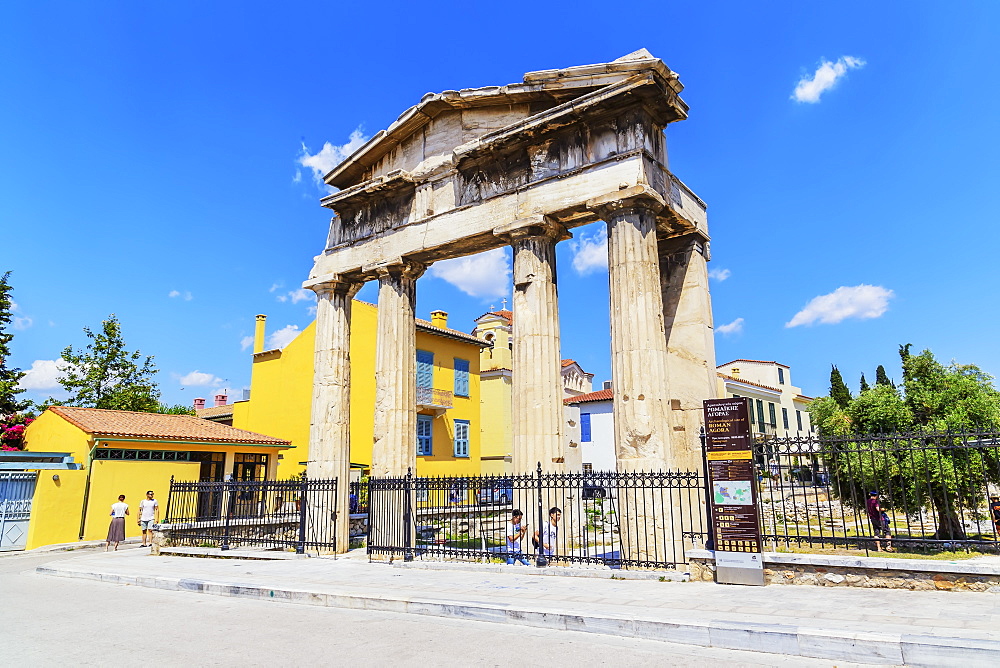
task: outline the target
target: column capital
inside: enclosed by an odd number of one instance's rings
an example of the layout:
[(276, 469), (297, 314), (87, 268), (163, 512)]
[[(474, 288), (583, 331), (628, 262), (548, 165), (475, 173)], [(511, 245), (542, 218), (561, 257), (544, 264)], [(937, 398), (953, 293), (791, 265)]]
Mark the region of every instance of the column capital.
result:
[(646, 185), (641, 184), (612, 192), (586, 201), (586, 208), (597, 213), (605, 220), (611, 216), (632, 210), (642, 210), (657, 213), (666, 207), (666, 202), (660, 194)]
[(311, 290), (316, 293), (318, 298), (329, 298), (333, 296), (343, 296), (349, 299), (353, 298), (363, 285), (364, 281), (346, 277), (341, 275), (331, 275), (323, 277), (311, 279), (303, 283), (303, 288)]
[(541, 214), (516, 220), (511, 223), (493, 228), (493, 234), (511, 244), (519, 240), (527, 238), (550, 238), (557, 242), (572, 238), (572, 235), (563, 224), (552, 218)]
[(415, 281), (426, 271), (428, 264), (407, 258), (400, 257), (386, 262), (365, 266), (363, 271), (376, 273), (380, 280), (390, 277), (404, 279), (409, 279)]

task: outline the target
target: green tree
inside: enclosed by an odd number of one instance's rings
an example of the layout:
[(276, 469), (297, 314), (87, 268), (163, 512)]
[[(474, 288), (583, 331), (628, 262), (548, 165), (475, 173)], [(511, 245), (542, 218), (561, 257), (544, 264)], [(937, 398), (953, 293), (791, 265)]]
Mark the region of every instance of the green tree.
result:
[(894, 383), (889, 379), (885, 370), (884, 366), (880, 364), (876, 370), (876, 385), (883, 385), (895, 387)]
[(26, 408), (29, 402), (17, 400), (17, 395), (25, 390), (19, 388), (19, 383), (25, 374), (20, 369), (7, 366), (7, 360), (10, 354), (9, 345), (14, 336), (7, 331), (12, 319), (13, 302), (10, 296), (12, 288), (8, 281), (10, 274), (8, 270), (0, 279), (0, 417), (13, 415)]
[[(932, 506), (937, 522), (935, 538), (953, 540), (967, 537), (960, 516), (963, 509), (977, 509), (983, 504), (984, 483), (1000, 484), (1000, 454), (995, 447), (978, 447), (979, 433), (1000, 430), (1000, 394), (992, 384), (992, 377), (973, 365), (952, 363), (946, 366), (937, 361), (929, 350), (913, 355), (908, 344), (899, 348), (903, 367), (903, 394), (890, 384), (879, 384), (856, 397), (842, 410), (832, 397), (818, 398), (811, 409), (822, 438), (826, 462), (834, 478), (833, 493), (846, 503), (863, 509), (868, 490), (881, 490), (886, 497), (885, 505), (909, 514)], [(862, 437), (897, 432), (886, 439)]]
[(852, 397), (850, 392), (843, 380), (842, 376), (837, 366), (833, 364), (830, 377), (830, 395), (837, 403), (841, 408), (846, 409)]
[(160, 403), (156, 411), (155, 412), (163, 414), (184, 415), (189, 415), (193, 416), (196, 415), (195, 411), (191, 408), (187, 406), (179, 404), (171, 405)]
[(157, 412), (160, 406), (158, 389), (153, 379), (157, 371), (152, 356), (143, 357), (139, 351), (129, 352), (122, 337), (122, 327), (114, 313), (103, 321), (101, 331), (96, 333), (88, 328), (83, 329), (90, 341), (84, 349), (76, 352), (70, 345), (60, 355), (66, 364), (66, 368), (59, 382), (71, 396), (64, 403), (75, 406), (149, 412)]
[(863, 393), (871, 389), (866, 380), (864, 373), (862, 373), (860, 380), (860, 392)]

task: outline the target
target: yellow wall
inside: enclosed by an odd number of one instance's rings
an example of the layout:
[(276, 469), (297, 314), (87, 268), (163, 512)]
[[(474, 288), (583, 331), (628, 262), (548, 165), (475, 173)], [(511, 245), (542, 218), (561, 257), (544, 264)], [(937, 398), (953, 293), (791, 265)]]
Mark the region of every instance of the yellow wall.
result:
[[(28, 531), (26, 550), (45, 545), (76, 542), (79, 536), (81, 510), (86, 486), (87, 471), (82, 470), (39, 470), (32, 506), (32, 513)], [(59, 475), (59, 481), (53, 481), (53, 475)]]
[(486, 377), (481, 379), (481, 428), (482, 440), (481, 449), (483, 474), (502, 474), (509, 471), (510, 465), (501, 458), (512, 455), (512, 418), (511, 379), (512, 359), (509, 326), (504, 318), (488, 315), (477, 323), (476, 332), (477, 336), (491, 339), (494, 347), (481, 349), (480, 366)]
[(65, 452), (74, 457), (75, 462), (86, 465), (92, 444), (88, 434), (51, 411), (45, 411), (31, 424), (27, 428), (25, 432), (25, 450), (35, 452)]
[[(200, 464), (193, 462), (153, 462), (94, 460), (91, 475), (91, 488), (87, 511), (84, 540), (102, 540), (106, 538), (110, 522), (110, 506), (117, 501), (118, 494), (125, 494), (130, 513), (126, 520), (126, 538), (142, 536), (138, 524), (138, 503), (145, 498), (146, 490), (153, 490), (160, 503), (160, 519), (164, 518), (169, 491), (169, 483), (172, 475), (181, 480), (198, 480)], [(78, 529), (80, 511), (75, 512)], [(37, 519), (33, 510), (33, 525)]]
[[(277, 472), (278, 478), (285, 478), (303, 471), (302, 462), (307, 462), (313, 378), (315, 323), (311, 323), (294, 341), (280, 351), (268, 351), (254, 357), (250, 400), (234, 404), (233, 426), (291, 441), (294, 448), (284, 451)], [(453, 361), (455, 357), (470, 361), (470, 398), (454, 397), (454, 408), (434, 421), (434, 456), (418, 458), (417, 469), (422, 475), (433, 474), (469, 475), (479, 473), (479, 346), (418, 330), (416, 337), (417, 348), (434, 352), (434, 388), (454, 390)], [(375, 381), (375, 341), (377, 307), (355, 300), (352, 310), (351, 365), (351, 462), (370, 466), (374, 427)], [(470, 457), (457, 459), (452, 456), (453, 419), (470, 420)]]

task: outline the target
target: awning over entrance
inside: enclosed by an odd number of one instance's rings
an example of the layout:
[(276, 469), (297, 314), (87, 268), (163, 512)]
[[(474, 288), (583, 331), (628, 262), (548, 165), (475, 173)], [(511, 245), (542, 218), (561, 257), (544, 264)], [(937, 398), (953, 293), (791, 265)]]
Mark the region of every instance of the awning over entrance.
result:
[(79, 470), (83, 468), (81, 464), (73, 462), (74, 458), (68, 453), (34, 452), (28, 451), (0, 451), (0, 471), (46, 470), (50, 469), (65, 470)]

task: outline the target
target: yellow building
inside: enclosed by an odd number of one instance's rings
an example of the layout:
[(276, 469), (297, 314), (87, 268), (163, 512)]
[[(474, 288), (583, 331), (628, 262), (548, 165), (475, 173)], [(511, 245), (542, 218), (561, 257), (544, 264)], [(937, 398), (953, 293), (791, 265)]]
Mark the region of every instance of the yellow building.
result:
[[(476, 475), (480, 473), (480, 394), (479, 365), (480, 349), (489, 346), (488, 342), (447, 327), (447, 312), (434, 311), (431, 322), (416, 319), (418, 444), (417, 471), (420, 475)], [(315, 323), (311, 324), (284, 348), (264, 351), (264, 316), (258, 316), (251, 378), (250, 399), (233, 404), (233, 426), (286, 439), (294, 447), (281, 455), (277, 472), (278, 478), (285, 478), (303, 471), (307, 462), (313, 382)], [(370, 466), (374, 431), (376, 306), (355, 300), (352, 308), (351, 365), (351, 462), (360, 469)]]
[(191, 481), (222, 481), (228, 476), (241, 480), (273, 480), (280, 452), (291, 447), (287, 441), (184, 415), (171, 415), (57, 406), (48, 409), (25, 430), (25, 450), (30, 452), (65, 453), (83, 465), (82, 470), (40, 471), (35, 484), (26, 548), (85, 540), (103, 540), (107, 535), (111, 505), (123, 493), (132, 511), (126, 526), (126, 537), (140, 536), (136, 511), (147, 490), (153, 490), (160, 503), (160, 519), (165, 518), (170, 478)]
[[(513, 438), (512, 433), (512, 337), (513, 313), (509, 309), (488, 312), (476, 319), (473, 334), (493, 345), (482, 350), (480, 357), (480, 368), (482, 407), (482, 435), (482, 474), (502, 474), (511, 472)], [(593, 374), (584, 371), (578, 363), (571, 359), (563, 359), (561, 365), (561, 380), (566, 398), (592, 392)]]

